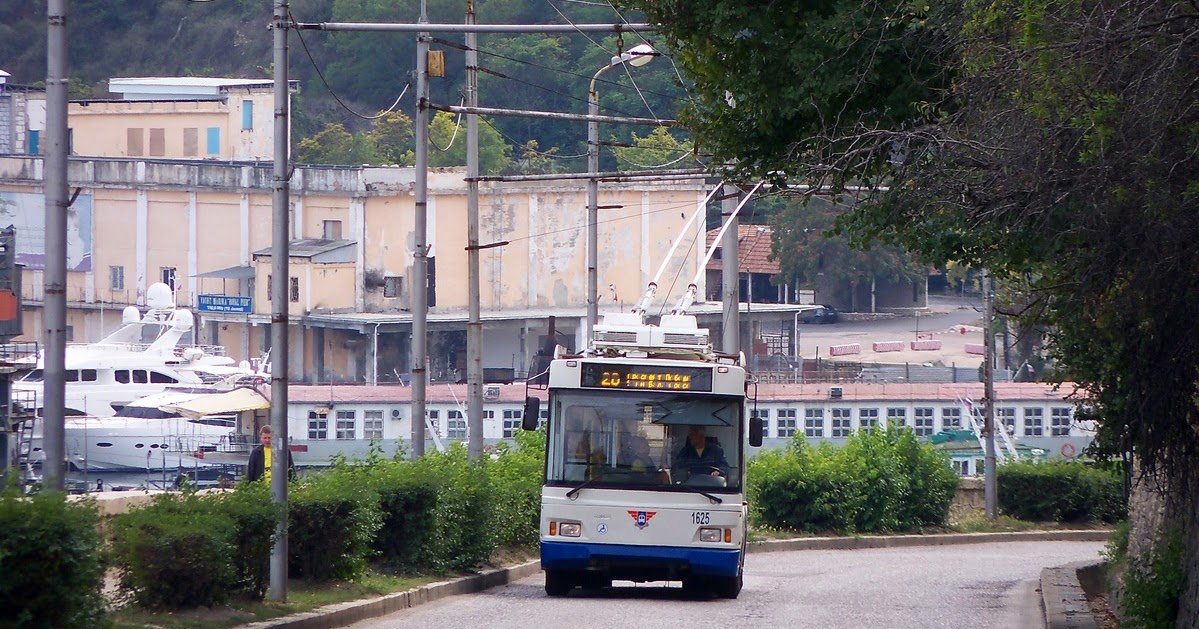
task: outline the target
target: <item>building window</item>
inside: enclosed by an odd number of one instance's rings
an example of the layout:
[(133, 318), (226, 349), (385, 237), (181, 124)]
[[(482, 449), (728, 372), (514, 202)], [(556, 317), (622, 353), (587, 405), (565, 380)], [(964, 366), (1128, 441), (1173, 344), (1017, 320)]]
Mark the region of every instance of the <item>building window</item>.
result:
[(267, 301), (271, 301), (273, 298), (273, 280), (272, 275), (268, 274), (267, 276), (266, 293), (266, 297)]
[(1043, 409), (1038, 407), (1026, 407), (1023, 409), (1024, 421), (1024, 436), (1043, 436)]
[(124, 266), (110, 266), (110, 290), (124, 290), (125, 286), (124, 277)]
[(329, 240), (338, 240), (342, 238), (342, 220), (323, 220), (323, 238)]
[(928, 436), (933, 434), (935, 422), (934, 413), (934, 409), (929, 407), (914, 408), (914, 427), (916, 436)]
[(127, 156), (140, 156), (144, 155), (144, 129), (140, 128), (127, 128)]
[(28, 134), (27, 153), (31, 155), (38, 155), (40, 152), (40, 130), (30, 130)]
[(336, 410), (335, 437), (338, 440), (350, 440), (355, 439), (356, 433), (355, 425), (356, 421), (356, 410)]
[(539, 415), (539, 426), (543, 427), (547, 424), (549, 417), (549, 408), (541, 408)]
[(242, 130), (253, 130), (253, 101), (249, 100), (242, 100)]
[(852, 431), (852, 409), (848, 408), (833, 408), (831, 411), (831, 420), (832, 424), (831, 431), (832, 438), (845, 438), (849, 437)]
[(751, 418), (762, 419), (763, 433), (767, 437), (770, 432), (770, 410), (766, 408), (753, 408), (751, 411)]
[(861, 408), (859, 411), (859, 425), (861, 429), (866, 431), (873, 430), (878, 427), (879, 408)]
[(384, 279), (384, 298), (397, 298), (400, 296), (402, 288), (402, 276), (386, 276)]
[(461, 441), (466, 439), (466, 421), (461, 411), (457, 410), (449, 410), (447, 413), (447, 438), (453, 440), (457, 440)]
[(298, 277), (291, 277), (289, 284), (289, 298), (290, 302), (297, 303), (300, 299), (300, 286)]
[(782, 438), (790, 438), (794, 436), (797, 430), (797, 414), (795, 408), (784, 408), (777, 411), (777, 437)]
[(824, 435), (824, 414), (822, 408), (809, 408), (805, 410), (804, 433), (805, 437), (812, 438), (822, 438)]
[(427, 410), (428, 419), (427, 424), (432, 426), (432, 431), (438, 435), (442, 435), (442, 432), (439, 419), (440, 415), (439, 410)]
[(160, 157), (165, 156), (166, 152), (165, 143), (165, 128), (149, 128), (149, 155)]
[(503, 409), (503, 438), (512, 438), (517, 430), (520, 429), (523, 411), (515, 409)]
[(196, 157), (199, 155), (198, 142), (198, 128), (183, 128), (183, 157)]
[(1016, 426), (1016, 407), (1001, 407), (996, 409), (996, 420), (998, 424), (1004, 426), (1007, 430), (1009, 434), (1014, 434)]
[(161, 267), (160, 272), (161, 282), (169, 287), (174, 292), (176, 288), (176, 267)]
[(219, 155), (221, 151), (220, 146), (220, 131), (219, 127), (210, 127), (206, 129), (206, 153), (211, 156)]
[(308, 416), (308, 439), (313, 440), (323, 440), (327, 439), (328, 425), (328, 412), (323, 412), (309, 411)]
[(384, 414), (382, 410), (364, 410), (363, 435), (364, 439), (375, 440), (383, 438), (383, 420)]
[(1051, 436), (1059, 437), (1064, 436), (1069, 436), (1072, 414), (1070, 407), (1053, 407), (1051, 410)]
[(942, 419), (942, 430), (958, 430), (962, 428), (961, 407), (944, 407), (941, 409)]
[(899, 407), (889, 407), (886, 411), (886, 425), (889, 427), (893, 426), (897, 428), (902, 428), (907, 425), (906, 418), (906, 409)]

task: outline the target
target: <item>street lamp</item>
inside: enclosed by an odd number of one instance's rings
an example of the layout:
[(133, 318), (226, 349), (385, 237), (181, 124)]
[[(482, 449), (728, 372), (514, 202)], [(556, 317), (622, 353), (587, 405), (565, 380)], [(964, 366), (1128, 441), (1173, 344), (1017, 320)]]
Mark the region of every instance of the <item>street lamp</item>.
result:
[[(598, 321), (598, 185), (597, 176), (599, 172), (599, 136), (598, 121), (593, 118), (588, 121), (588, 196), (587, 229), (587, 289), (586, 301), (587, 307), (584, 345), (589, 344), (593, 334), (593, 330)], [(613, 56), (608, 64), (598, 69), (591, 80), (588, 95), (588, 115), (599, 116), (599, 104), (596, 83), (601, 74), (613, 67), (624, 65), (639, 67), (648, 63), (658, 54), (649, 43), (642, 43), (631, 48), (618, 56)]]

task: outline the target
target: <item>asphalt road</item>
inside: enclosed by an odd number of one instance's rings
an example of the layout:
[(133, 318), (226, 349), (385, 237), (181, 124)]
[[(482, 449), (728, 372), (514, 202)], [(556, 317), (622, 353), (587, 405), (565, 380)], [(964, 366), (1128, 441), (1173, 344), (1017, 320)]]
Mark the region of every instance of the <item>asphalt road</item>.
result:
[(1031, 629), (1043, 626), (1037, 586), (1041, 568), (1097, 558), (1103, 544), (1093, 542), (1010, 542), (984, 544), (839, 551), (803, 551), (753, 554), (747, 558), (744, 590), (737, 600), (685, 598), (678, 583), (641, 585), (618, 581), (613, 589), (590, 593), (577, 590), (566, 598), (546, 598), (541, 574), (476, 594), (457, 596), (352, 625), (356, 629), (474, 627), (570, 627), (689, 628), (774, 627), (831, 629), (872, 627), (911, 628)]

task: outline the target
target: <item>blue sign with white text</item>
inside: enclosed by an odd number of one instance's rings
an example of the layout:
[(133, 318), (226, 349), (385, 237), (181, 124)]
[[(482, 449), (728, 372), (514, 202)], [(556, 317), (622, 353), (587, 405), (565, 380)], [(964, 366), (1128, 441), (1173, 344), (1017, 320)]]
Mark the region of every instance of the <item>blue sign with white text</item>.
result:
[(248, 314), (252, 312), (252, 297), (243, 296), (210, 295), (198, 295), (198, 310), (202, 312), (243, 313)]

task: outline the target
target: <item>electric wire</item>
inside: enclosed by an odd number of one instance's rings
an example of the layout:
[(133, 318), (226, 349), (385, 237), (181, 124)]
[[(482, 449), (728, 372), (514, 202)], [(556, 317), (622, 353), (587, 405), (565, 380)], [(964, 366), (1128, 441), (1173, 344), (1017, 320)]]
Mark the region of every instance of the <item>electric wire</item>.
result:
[[(448, 152), (451, 147), (452, 147), (460, 129), (463, 114), (459, 113), (456, 118), (455, 127), (454, 131), (446, 147), (444, 148), (438, 146), (431, 136), (429, 136), (429, 144), (441, 152)], [(463, 99), (460, 103), (460, 108), (464, 103)]]
[(393, 112), (411, 85), (410, 81), (405, 83), (404, 87), (391, 106), (375, 115), (367, 115), (359, 113), (344, 102), (329, 84), (324, 74), (316, 62), (302, 34), (302, 30), (298, 28), (298, 24), (289, 9), (288, 16), (292, 26), (295, 31), (307, 58), (317, 74), (326, 91), (331, 95), (337, 104), (349, 113), (361, 119), (368, 120), (374, 120), (379, 119)]

